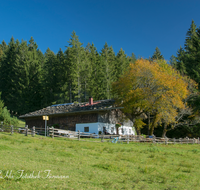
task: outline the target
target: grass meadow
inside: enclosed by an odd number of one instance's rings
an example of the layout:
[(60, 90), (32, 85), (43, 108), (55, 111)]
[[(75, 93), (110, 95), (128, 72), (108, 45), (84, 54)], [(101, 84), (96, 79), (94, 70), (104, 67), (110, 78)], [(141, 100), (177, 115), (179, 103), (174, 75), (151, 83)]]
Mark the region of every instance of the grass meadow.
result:
[(46, 138), (41, 136), (27, 137), (21, 134), (16, 134), (12, 135), (5, 133), (0, 133), (0, 188), (3, 189), (90, 189), (143, 189), (166, 189), (164, 190), (173, 189), (200, 189), (200, 182), (199, 178), (200, 174), (199, 164), (200, 160), (200, 145), (159, 145), (139, 143), (121, 144), (114, 144), (107, 142), (102, 143), (92, 142), (86, 142), (63, 138)]
[(22, 120), (18, 120), (19, 124), (18, 123), (18, 127), (25, 127), (25, 122)]

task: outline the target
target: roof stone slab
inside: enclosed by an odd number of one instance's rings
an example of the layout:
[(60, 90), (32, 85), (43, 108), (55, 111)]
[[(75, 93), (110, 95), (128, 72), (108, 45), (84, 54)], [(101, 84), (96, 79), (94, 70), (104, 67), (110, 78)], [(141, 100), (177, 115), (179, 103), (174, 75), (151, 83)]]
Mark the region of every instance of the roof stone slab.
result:
[(80, 103), (74, 103), (70, 105), (63, 105), (53, 106), (49, 106), (40, 110), (39, 110), (25, 114), (26, 115), (21, 115), (20, 118), (37, 117), (37, 116), (48, 115), (66, 114), (84, 112), (97, 111), (101, 111), (111, 109), (121, 109), (114, 106), (115, 101), (110, 99), (111, 100), (104, 100), (94, 101), (92, 106), (88, 102)]

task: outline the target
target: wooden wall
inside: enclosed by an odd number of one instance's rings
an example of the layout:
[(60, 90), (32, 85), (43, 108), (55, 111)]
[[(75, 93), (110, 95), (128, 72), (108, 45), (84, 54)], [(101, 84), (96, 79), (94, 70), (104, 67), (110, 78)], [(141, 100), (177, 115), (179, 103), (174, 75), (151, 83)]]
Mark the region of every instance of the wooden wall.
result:
[[(57, 128), (69, 130), (75, 131), (76, 122), (77, 123), (91, 123), (98, 122), (98, 113), (91, 113), (89, 114), (81, 114), (65, 115), (59, 116), (53, 115), (55, 116), (49, 116), (49, 120), (47, 121), (47, 125), (50, 126), (57, 124), (59, 125), (54, 127)], [(44, 128), (45, 126), (45, 122), (46, 121), (42, 120), (42, 116), (39, 117), (25, 118), (26, 124), (30, 128), (32, 128), (34, 126), (37, 128)]]

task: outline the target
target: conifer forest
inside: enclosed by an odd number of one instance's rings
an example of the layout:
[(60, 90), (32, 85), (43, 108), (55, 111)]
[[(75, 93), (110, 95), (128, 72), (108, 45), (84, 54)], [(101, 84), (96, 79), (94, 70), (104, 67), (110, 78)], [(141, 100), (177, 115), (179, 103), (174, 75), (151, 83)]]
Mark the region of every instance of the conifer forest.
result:
[[(7, 45), (3, 40), (0, 45), (0, 89), (2, 104), (7, 107), (11, 115), (17, 116), (55, 104), (77, 102), (86, 102), (91, 96), (94, 100), (111, 99), (115, 97), (112, 91), (112, 84), (118, 80), (129, 68), (129, 64), (134, 63), (140, 59), (135, 56), (134, 51), (131, 56), (127, 56), (124, 50), (120, 48), (119, 52), (114, 52), (113, 48), (106, 43), (101, 50), (97, 50), (94, 44), (87, 43), (84, 47), (79, 39), (78, 35), (73, 31), (68, 41), (64, 50), (60, 49), (56, 54), (48, 48), (45, 53), (42, 52), (32, 36), (28, 42), (11, 37), (10, 41)], [(177, 47), (178, 50), (176, 54), (171, 56), (168, 65), (177, 71), (183, 76), (196, 82), (198, 87), (200, 84), (200, 27), (197, 27), (194, 21), (192, 21), (186, 34), (184, 47)], [(178, 131), (179, 134), (186, 131), (194, 136), (200, 133), (197, 120), (200, 107), (200, 100), (199, 91), (197, 88), (192, 90), (190, 95), (184, 100), (190, 109), (189, 111), (182, 113), (181, 123), (178, 121), (181, 126), (182, 132)], [(158, 60), (165, 60), (158, 47), (155, 47), (155, 51), (152, 57), (145, 59), (151, 62)]]

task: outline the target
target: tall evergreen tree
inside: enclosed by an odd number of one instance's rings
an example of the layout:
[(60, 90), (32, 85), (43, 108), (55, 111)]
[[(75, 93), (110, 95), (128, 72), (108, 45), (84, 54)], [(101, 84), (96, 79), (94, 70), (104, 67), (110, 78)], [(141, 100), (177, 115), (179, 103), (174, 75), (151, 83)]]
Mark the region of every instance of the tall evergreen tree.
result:
[(57, 62), (56, 55), (48, 48), (45, 53), (45, 57), (46, 59), (45, 64), (43, 68), (43, 74), (45, 74), (43, 84), (45, 88), (45, 95), (46, 105), (54, 104), (52, 103), (55, 101), (55, 97), (54, 96), (56, 92), (57, 85), (56, 81), (57, 83), (56, 76), (57, 78), (56, 71), (56, 60)]
[(88, 85), (88, 95), (93, 97), (95, 99), (93, 100), (98, 100), (102, 99), (103, 89), (102, 85), (104, 76), (102, 62), (100, 62), (100, 57), (99, 53), (98, 53), (96, 48), (93, 43), (87, 45), (87, 48), (86, 53), (88, 50), (87, 56), (88, 54), (89, 64), (89, 68)]
[(176, 67), (182, 74), (186, 74), (194, 80), (199, 84), (200, 84), (200, 28), (199, 30), (192, 19), (192, 21), (191, 25), (186, 35), (185, 45), (184, 49), (182, 48), (179, 49), (177, 53)]
[(128, 58), (127, 57), (127, 56), (123, 50), (122, 48), (121, 48), (116, 57), (115, 67), (115, 71), (116, 75), (115, 80), (117, 80), (120, 76), (124, 74), (124, 72), (128, 69), (129, 65), (129, 63), (130, 63)]
[(134, 53), (132, 53), (131, 56), (128, 56), (129, 62), (130, 63), (135, 63), (137, 59)]
[(155, 51), (153, 55), (152, 54), (151, 60), (160, 60), (160, 59), (164, 60), (163, 54), (162, 56), (160, 50), (157, 46), (155, 49)]
[(3, 40), (1, 45), (0, 45), (3, 52), (5, 52), (7, 48), (7, 45), (5, 41)]
[(183, 48), (181, 46), (180, 48), (177, 52), (177, 57), (176, 64), (175, 68), (180, 71), (181, 74), (183, 75), (187, 74), (187, 70), (185, 64), (185, 52)]
[(55, 70), (56, 77), (57, 89), (56, 98), (57, 96), (57, 103), (61, 103), (66, 102), (69, 100), (68, 87), (68, 75), (66, 61), (65, 56), (62, 50), (63, 49), (60, 49), (57, 54), (57, 58)]
[(196, 26), (193, 20), (192, 21), (191, 25), (186, 35), (185, 48), (185, 56), (183, 61), (187, 70), (187, 74), (197, 82), (200, 84), (200, 59), (199, 61), (200, 55), (200, 38), (197, 27)]
[(71, 37), (69, 41), (69, 46), (65, 52), (66, 57), (67, 69), (68, 73), (69, 73), (68, 77), (69, 77), (68, 83), (69, 91), (69, 102), (76, 101), (80, 102), (81, 100), (82, 93), (81, 84), (81, 72), (84, 68), (84, 61), (83, 63), (84, 55), (84, 49), (82, 46), (83, 44), (79, 41), (78, 37), (74, 31), (73, 30)]
[(16, 82), (17, 77), (15, 77), (16, 66), (17, 54), (18, 47), (18, 43), (15, 43), (14, 38), (12, 37), (8, 45), (8, 48), (6, 52), (5, 51), (5, 56), (1, 63), (0, 78), (0, 90), (2, 93), (2, 99), (4, 100), (5, 104), (8, 108), (9, 109), (14, 110), (13, 101), (12, 97), (15, 92), (15, 87), (17, 80)]
[(111, 97), (111, 84), (114, 82), (116, 74), (115, 73), (114, 66), (115, 68), (115, 54), (112, 47), (109, 47), (107, 43), (106, 42), (101, 52), (100, 60), (103, 67), (104, 76), (103, 85), (104, 98), (106, 99), (110, 99)]

